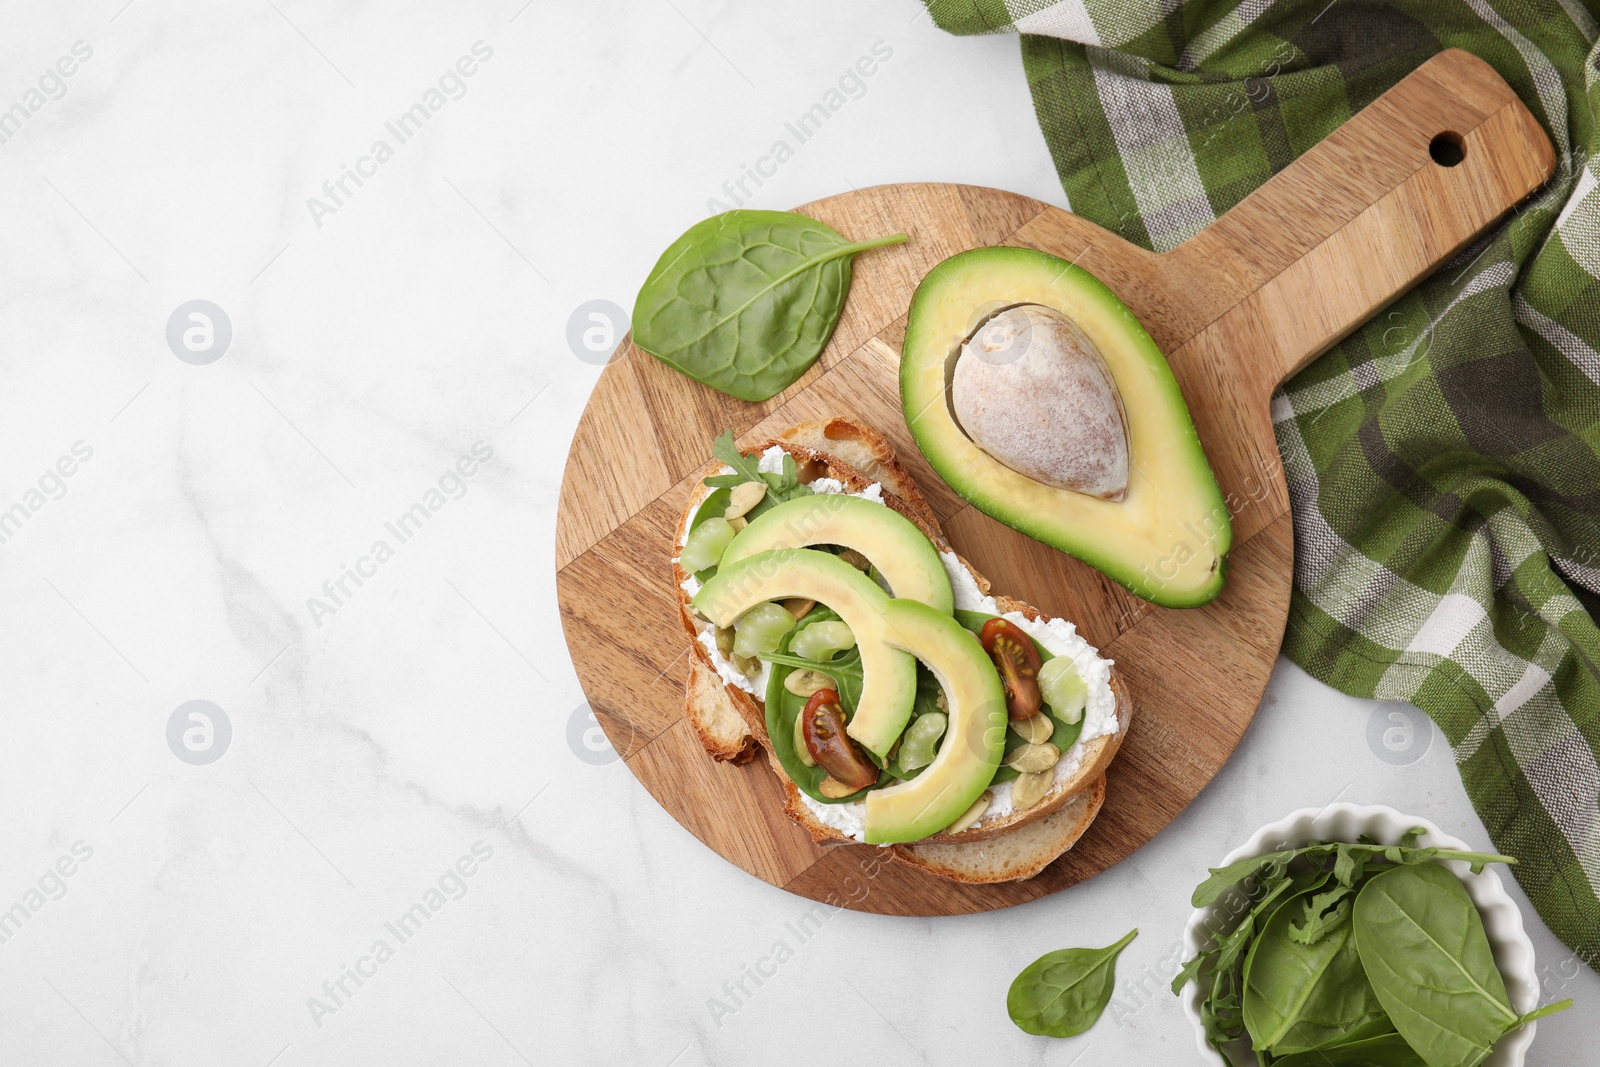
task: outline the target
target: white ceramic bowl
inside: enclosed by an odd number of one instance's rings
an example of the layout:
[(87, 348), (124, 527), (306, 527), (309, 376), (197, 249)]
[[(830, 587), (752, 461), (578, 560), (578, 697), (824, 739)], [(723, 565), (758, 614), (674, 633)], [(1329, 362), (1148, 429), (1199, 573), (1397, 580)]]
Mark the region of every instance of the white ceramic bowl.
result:
[[(1354, 841), (1364, 834), (1383, 844), (1395, 844), (1410, 828), (1424, 829), (1419, 845), (1484, 852), (1442, 832), (1429, 820), (1408, 816), (1388, 807), (1337, 803), (1323, 809), (1304, 808), (1262, 828), (1215, 866), (1222, 866), (1250, 857), (1323, 840)], [(1540, 990), (1532, 945), (1525, 932), (1519, 910), (1491, 863), (1479, 875), (1472, 875), (1466, 862), (1450, 861), (1446, 863), (1460, 878), (1481, 914), (1484, 927), (1514, 1008), (1521, 1014), (1536, 1008)], [(1537, 1024), (1530, 1023), (1502, 1038), (1485, 1062), (1485, 1067), (1522, 1067)], [(1190, 983), (1183, 992), (1183, 1007), (1195, 1028), (1199, 1046), (1208, 1063), (1221, 1062), (1206, 1040), (1200, 1013), (1203, 991), (1198, 983)], [(1195, 911), (1185, 929), (1186, 959), (1199, 951), (1207, 939), (1206, 924), (1227, 901), (1226, 896), (1215, 905)], [(1254, 1062), (1247, 1051), (1241, 1062)]]

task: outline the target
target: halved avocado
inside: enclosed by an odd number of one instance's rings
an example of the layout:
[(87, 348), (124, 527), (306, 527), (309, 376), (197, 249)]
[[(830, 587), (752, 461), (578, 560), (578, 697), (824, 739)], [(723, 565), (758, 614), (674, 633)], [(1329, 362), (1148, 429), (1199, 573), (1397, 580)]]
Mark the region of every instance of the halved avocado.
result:
[(948, 725), (935, 759), (914, 779), (868, 793), (865, 800), (864, 837), (867, 843), (882, 844), (917, 841), (942, 831), (964, 813), (991, 783), (1002, 757), (1007, 731), (1005, 696), (998, 674), (978, 639), (951, 617), (916, 601), (897, 599), (888, 604), (885, 614), (887, 643), (920, 659), (934, 674), (944, 691), (949, 711)]
[[(1226, 554), (1233, 540), (1229, 512), (1201, 446), (1180, 389), (1160, 350), (1130, 310), (1089, 272), (1046, 253), (1024, 248), (993, 247), (970, 250), (945, 260), (927, 275), (912, 298), (903, 348), (900, 382), (905, 418), (924, 456), (953, 489), (985, 513), (1044, 543), (1078, 557), (1146, 599), (1168, 607), (1197, 607), (1215, 598), (1224, 584)], [(1015, 471), (986, 452), (963, 431), (952, 411), (948, 390), (961, 347), (993, 312), (1021, 305), (1041, 305), (1069, 318), (1094, 344), (1110, 370), (1125, 410), (1130, 477), (1124, 498), (1117, 501), (1050, 485)]]
[(852, 629), (861, 657), (864, 689), (846, 732), (864, 747), (883, 759), (909, 721), (916, 697), (916, 662), (912, 655), (890, 646), (886, 639), (885, 616), (893, 601), (869, 577), (831, 553), (802, 548), (767, 551), (730, 564), (725, 561), (692, 600), (694, 609), (717, 626), (729, 626), (751, 608), (765, 602), (794, 597), (812, 599), (828, 606)]
[(834, 493), (815, 493), (782, 503), (762, 514), (736, 535), (722, 556), (722, 567), (767, 550), (830, 544), (860, 551), (883, 577), (896, 597), (918, 600), (948, 614), (953, 611), (953, 596), (947, 572), (935, 546), (913, 523), (887, 506), (858, 497)]

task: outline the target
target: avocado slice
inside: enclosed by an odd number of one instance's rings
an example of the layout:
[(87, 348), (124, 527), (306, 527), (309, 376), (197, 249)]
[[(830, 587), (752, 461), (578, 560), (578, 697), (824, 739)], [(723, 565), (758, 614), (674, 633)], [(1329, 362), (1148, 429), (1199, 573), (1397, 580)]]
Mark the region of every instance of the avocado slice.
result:
[(764, 551), (834, 544), (861, 552), (886, 580), (895, 597), (919, 600), (949, 615), (954, 609), (950, 579), (935, 546), (910, 520), (884, 505), (859, 497), (835, 493), (815, 493), (778, 504), (755, 519), (736, 535), (722, 556), (721, 567)]
[(870, 844), (887, 844), (920, 840), (943, 830), (965, 812), (991, 783), (1002, 757), (1007, 731), (1005, 696), (999, 677), (978, 639), (950, 616), (913, 600), (895, 599), (885, 609), (885, 631), (887, 643), (920, 659), (934, 674), (944, 691), (950, 715), (936, 758), (913, 779), (867, 793), (865, 801), (865, 841)]
[[(1129, 309), (1088, 271), (1046, 253), (1023, 247), (977, 248), (946, 259), (928, 274), (912, 297), (899, 377), (905, 417), (917, 444), (935, 470), (963, 497), (987, 514), (1040, 541), (1082, 559), (1147, 600), (1168, 607), (1194, 607), (1210, 602), (1222, 589), (1232, 534), (1229, 511), (1205, 456), (1177, 382), (1157, 346)], [(1033, 304), (1065, 317), (1087, 338), (1113, 376), (1115, 396), (1125, 415), (1128, 482), (1120, 500), (1049, 484), (1003, 464), (965, 433), (953, 412), (949, 388), (963, 347), (995, 312)], [(1020, 419), (1030, 399), (1018, 399)], [(1062, 426), (1059, 433), (1073, 433), (1077, 426)]]
[(845, 732), (882, 761), (908, 722), (916, 698), (916, 662), (914, 656), (890, 646), (886, 641), (885, 616), (893, 601), (871, 579), (832, 553), (802, 548), (765, 551), (730, 564), (725, 560), (692, 601), (694, 609), (717, 626), (728, 626), (750, 609), (765, 602), (794, 597), (816, 600), (835, 611), (855, 635), (863, 673), (862, 694)]

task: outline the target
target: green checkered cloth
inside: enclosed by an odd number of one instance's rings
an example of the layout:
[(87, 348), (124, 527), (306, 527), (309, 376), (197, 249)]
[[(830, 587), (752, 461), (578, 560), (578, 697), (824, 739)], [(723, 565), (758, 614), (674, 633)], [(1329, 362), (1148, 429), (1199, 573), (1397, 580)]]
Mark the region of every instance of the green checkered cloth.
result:
[(1547, 925), (1591, 967), (1600, 965), (1600, 374), (1600, 199), (1589, 157), (1600, 142), (1595, 14), (1577, 0), (1245, 1), (1237, 4), (1162, 0), (923, 0), (940, 27), (957, 34), (1020, 32), (1024, 65), (1047, 144), (1074, 211), (1140, 245), (1164, 252), (1196, 233), (1437, 51), (1463, 47), (1491, 63), (1545, 126), (1561, 158), (1557, 175), (1510, 219), (1288, 383), (1274, 399), (1273, 415), (1293, 507), (1297, 569), (1285, 654), (1311, 674), (1350, 694), (1411, 702), (1428, 712), (1453, 745), (1463, 782), (1496, 847), (1521, 858), (1515, 874)]

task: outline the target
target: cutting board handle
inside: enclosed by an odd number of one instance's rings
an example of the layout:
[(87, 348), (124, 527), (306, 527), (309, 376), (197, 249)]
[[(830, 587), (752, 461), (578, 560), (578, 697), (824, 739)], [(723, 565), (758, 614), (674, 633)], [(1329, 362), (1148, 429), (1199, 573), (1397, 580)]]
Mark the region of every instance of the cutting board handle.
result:
[[(1451, 49), (1432, 58), (1312, 148), (1205, 230), (1167, 254), (1181, 267), (1177, 276), (1195, 280), (1188, 292), (1196, 322), (1209, 323), (1182, 345), (1214, 366), (1234, 367), (1262, 397), (1440, 265), (1550, 177), (1556, 162), (1551, 142), (1526, 107), (1488, 64), (1467, 52)], [(1392, 337), (1397, 353), (1418, 340), (1414, 326)]]

